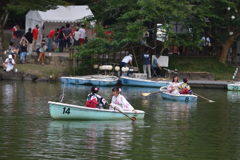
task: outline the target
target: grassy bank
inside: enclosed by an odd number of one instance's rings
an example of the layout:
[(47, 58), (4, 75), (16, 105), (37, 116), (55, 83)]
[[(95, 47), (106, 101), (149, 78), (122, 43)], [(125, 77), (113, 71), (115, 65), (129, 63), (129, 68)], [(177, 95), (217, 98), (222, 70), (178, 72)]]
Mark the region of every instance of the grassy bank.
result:
[(207, 72), (212, 73), (215, 75), (215, 79), (218, 80), (222, 79), (225, 80), (231, 80), (236, 68), (234, 65), (230, 64), (224, 64), (219, 62), (214, 58), (210, 58), (206, 57), (202, 58), (182, 57), (178, 56), (170, 56), (169, 59), (169, 69), (178, 69), (179, 71), (192, 72)]

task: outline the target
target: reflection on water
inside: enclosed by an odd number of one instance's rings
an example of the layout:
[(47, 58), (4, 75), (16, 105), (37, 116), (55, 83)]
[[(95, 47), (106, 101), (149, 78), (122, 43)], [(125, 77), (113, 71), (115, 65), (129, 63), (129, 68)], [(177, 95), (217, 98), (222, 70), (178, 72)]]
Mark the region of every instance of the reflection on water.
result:
[(240, 99), (240, 91), (227, 91), (227, 97), (228, 101), (233, 102), (237, 102), (238, 101), (239, 103)]
[[(111, 153), (111, 158), (117, 158), (123, 154), (127, 154), (126, 151), (131, 149), (129, 144), (132, 140), (134, 135), (135, 129), (144, 125), (144, 121), (137, 121), (135, 124), (130, 121), (74, 121), (53, 121), (49, 124), (48, 133), (48, 138), (49, 142), (54, 143), (60, 139), (58, 138), (64, 138), (61, 133), (67, 131), (73, 132), (77, 132), (79, 134), (72, 133), (76, 136), (74, 139), (78, 139), (79, 141), (73, 143), (78, 143), (75, 145), (81, 146), (81, 150), (84, 151), (89, 150), (89, 152), (84, 154), (83, 158), (88, 158), (90, 155), (92, 158), (97, 157), (97, 152), (102, 150), (104, 153), (105, 147), (108, 147), (108, 152)], [(61, 130), (61, 132), (58, 131)], [(57, 146), (60, 147), (62, 146)]]
[[(8, 160), (17, 159), (109, 159), (117, 158), (120, 159), (225, 159), (240, 159), (240, 133), (239, 120), (240, 122), (239, 92), (234, 92), (221, 89), (194, 89), (195, 92), (217, 102), (211, 103), (205, 100), (199, 98), (197, 102), (191, 103), (179, 102), (163, 100), (160, 93), (143, 97), (141, 93), (149, 93), (159, 91), (159, 88), (152, 88), (130, 87), (122, 86), (122, 93), (135, 108), (146, 111), (144, 120), (133, 123), (130, 121), (54, 121), (50, 118), (49, 111), (47, 104), (48, 100), (57, 100), (62, 93), (64, 88), (65, 98), (63, 102), (73, 104), (84, 105), (92, 86), (76, 85), (66, 85), (65, 89), (61, 83), (55, 83), (0, 81), (0, 86), (1, 90), (0, 95), (0, 135), (1, 139), (0, 148), (0, 159)], [(100, 87), (99, 94), (110, 101), (112, 96), (111, 87)]]

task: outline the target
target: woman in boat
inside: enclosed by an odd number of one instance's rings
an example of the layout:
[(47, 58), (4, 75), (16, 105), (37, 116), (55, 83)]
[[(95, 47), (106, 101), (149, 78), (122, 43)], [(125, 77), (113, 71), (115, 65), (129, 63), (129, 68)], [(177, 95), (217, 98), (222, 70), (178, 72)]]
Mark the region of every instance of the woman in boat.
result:
[(99, 88), (98, 87), (94, 87), (94, 85), (91, 89), (91, 93), (89, 94), (88, 95), (86, 105), (86, 107), (95, 108), (103, 109), (106, 108), (106, 100), (99, 95), (97, 94), (99, 90)]
[(179, 89), (181, 85), (182, 84), (178, 82), (178, 80), (179, 76), (178, 78), (175, 74), (173, 77), (172, 83), (171, 81), (169, 85), (167, 88), (167, 89), (169, 92), (170, 93), (175, 95), (179, 95), (180, 93), (179, 94)]
[(136, 113), (136, 112), (129, 102), (126, 100), (124, 96), (120, 94), (121, 90), (121, 88), (116, 87), (115, 86), (112, 90), (113, 95), (109, 109), (111, 110), (115, 110), (113, 109), (116, 108), (123, 112), (126, 111), (132, 111)]
[(188, 80), (187, 78), (183, 78), (183, 82), (185, 82), (181, 85), (180, 90), (180, 94), (188, 94), (192, 95), (192, 91), (190, 86), (187, 84)]

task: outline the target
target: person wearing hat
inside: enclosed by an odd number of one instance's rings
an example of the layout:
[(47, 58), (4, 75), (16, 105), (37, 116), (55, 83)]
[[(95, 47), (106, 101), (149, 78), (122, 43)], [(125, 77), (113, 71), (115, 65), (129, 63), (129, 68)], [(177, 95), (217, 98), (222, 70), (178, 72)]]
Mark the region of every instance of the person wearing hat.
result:
[[(120, 76), (122, 76), (122, 67), (128, 66), (129, 61), (131, 66), (133, 69), (132, 60), (132, 54), (130, 54), (126, 56), (122, 59), (121, 63), (121, 67)], [(128, 69), (127, 76), (129, 76), (129, 72), (130, 72)]]
[(157, 76), (159, 76), (162, 69), (159, 64), (158, 59), (158, 58), (161, 56), (157, 55), (156, 56), (154, 59), (152, 67), (153, 67), (153, 68), (156, 72)]
[(13, 58), (12, 59), (12, 55), (9, 55), (8, 57), (3, 64), (3, 66), (4, 70), (8, 72), (8, 71), (12, 71), (14, 67), (15, 62)]

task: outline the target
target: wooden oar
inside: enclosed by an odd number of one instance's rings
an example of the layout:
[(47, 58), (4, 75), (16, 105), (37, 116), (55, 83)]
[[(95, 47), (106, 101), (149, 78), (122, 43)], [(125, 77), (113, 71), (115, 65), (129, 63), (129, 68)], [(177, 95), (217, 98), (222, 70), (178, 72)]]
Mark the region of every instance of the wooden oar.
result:
[(157, 91), (159, 92), (146, 93), (142, 93), (143, 96), (147, 96), (151, 94), (157, 94), (155, 93), (166, 92), (164, 91)]
[(208, 101), (212, 103), (213, 102), (214, 102), (216, 101), (210, 100), (202, 96), (195, 93), (192, 93), (195, 95), (199, 97)]
[[(124, 115), (133, 121), (133, 122), (137, 120), (136, 117), (131, 117), (121, 111), (115, 107), (113, 108), (116, 109), (116, 110)], [(111, 106), (108, 102), (106, 103), (110, 106)]]

